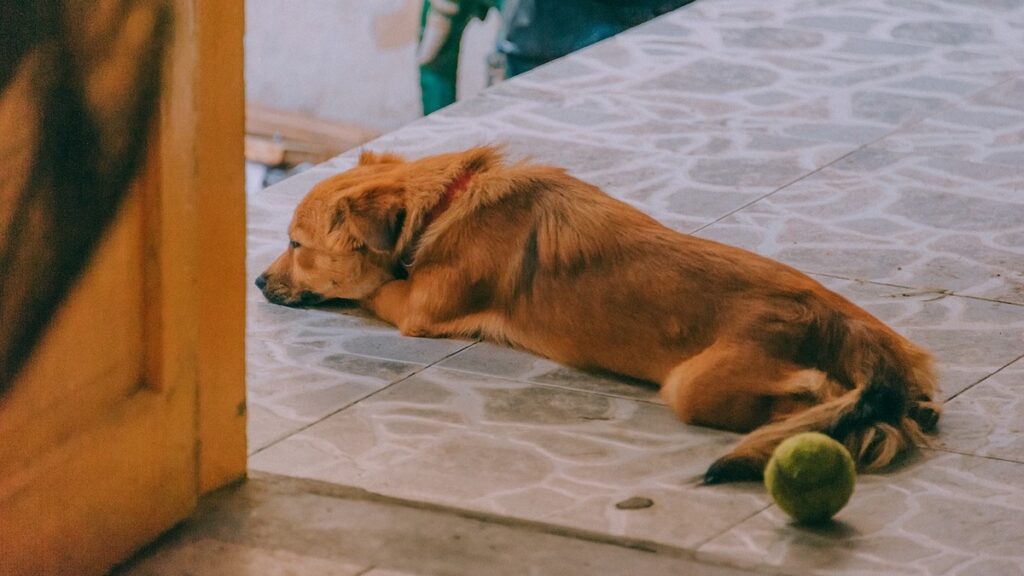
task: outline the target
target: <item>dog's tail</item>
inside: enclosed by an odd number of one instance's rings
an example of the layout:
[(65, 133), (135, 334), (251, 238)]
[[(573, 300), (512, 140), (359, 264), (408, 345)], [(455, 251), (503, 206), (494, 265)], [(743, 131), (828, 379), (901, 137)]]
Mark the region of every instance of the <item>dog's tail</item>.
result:
[(828, 377), (823, 390), (839, 391), (815, 405), (763, 426), (748, 434), (732, 452), (712, 465), (705, 477), (705, 482), (712, 483), (737, 479), (754, 479), (759, 478), (774, 448), (785, 439), (798, 433), (812, 431), (823, 432), (844, 444), (851, 452), (860, 470), (871, 471), (884, 467), (916, 445), (929, 445), (928, 433), (934, 431), (941, 409), (933, 400), (936, 389), (936, 382), (929, 355), (866, 314), (864, 318), (850, 319), (833, 312), (828, 312), (809, 330), (808, 342), (816, 342), (813, 364)]
[(853, 389), (836, 400), (840, 407), (825, 424), (823, 431), (848, 446), (860, 469), (871, 471), (884, 467), (909, 449), (930, 443), (927, 434), (935, 431), (941, 408), (934, 400), (938, 389), (930, 355), (867, 314), (852, 319), (833, 312), (826, 321), (833, 325), (824, 332), (834, 339), (832, 349), (821, 356), (819, 366), (825, 373)]

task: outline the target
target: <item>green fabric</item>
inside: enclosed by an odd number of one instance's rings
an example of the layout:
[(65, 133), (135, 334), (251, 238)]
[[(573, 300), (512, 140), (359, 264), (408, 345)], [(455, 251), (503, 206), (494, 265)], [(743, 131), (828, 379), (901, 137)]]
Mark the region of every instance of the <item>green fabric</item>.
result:
[[(491, 8), (501, 8), (502, 0), (462, 0), (459, 4), (459, 11), (451, 18), (451, 31), (434, 60), (420, 67), (420, 82), (424, 115), (429, 114), (454, 102), (456, 98), (456, 86), (460, 43), (464, 30), (472, 18), (484, 19)], [(421, 36), (429, 7), (429, 0), (424, 0), (421, 15), (420, 37)]]

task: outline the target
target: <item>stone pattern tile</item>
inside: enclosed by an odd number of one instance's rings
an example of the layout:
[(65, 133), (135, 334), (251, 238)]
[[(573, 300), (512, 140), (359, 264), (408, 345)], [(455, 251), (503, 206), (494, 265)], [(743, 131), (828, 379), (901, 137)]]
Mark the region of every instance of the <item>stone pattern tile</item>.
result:
[(1019, 360), (1003, 370), (991, 376), (947, 403), (942, 425), (942, 445), (944, 449), (962, 453), (988, 456), (1024, 464), (1024, 360)]
[[(287, 247), (288, 237), (288, 226), (298, 200), (317, 182), (329, 176), (333, 173), (319, 168), (295, 176), (249, 197), (247, 204), (247, 274), (252, 280), (259, 274)], [(260, 293), (255, 290), (254, 284), (250, 282), (250, 294), (253, 298)]]
[(277, 342), (248, 338), (247, 369), (248, 444), (250, 453), (256, 452), (272, 443), (349, 405), (422, 368), (416, 364), (341, 353), (331, 353), (315, 347), (284, 344)]
[(630, 381), (618, 376), (597, 374), (573, 369), (527, 352), (481, 341), (441, 362), (437, 366), (468, 372), (573, 389), (655, 402), (659, 402), (657, 388), (647, 383)]
[(431, 364), (473, 343), (468, 340), (449, 340), (405, 337), (400, 335), (396, 329), (356, 308), (344, 306), (303, 309), (288, 308), (262, 301), (248, 303), (248, 334), (250, 338), (318, 348), (327, 353), (346, 353), (421, 364)]
[(1018, 464), (963, 455), (929, 452), (915, 464), (882, 476), (861, 477), (849, 504), (837, 517), (837, 521), (821, 530), (794, 525), (774, 506), (701, 546), (697, 558), (726, 562), (739, 566), (777, 567), (803, 574), (1014, 575), (1024, 573), (1024, 468)]
[[(691, 548), (768, 505), (768, 499), (759, 486), (740, 486), (718, 491), (696, 485), (707, 466), (735, 441), (736, 435), (683, 425), (662, 405), (472, 374), (433, 367), (308, 428), (251, 457), (250, 468), (359, 487), (397, 497), (433, 502), (526, 520), (545, 522), (623, 537)], [(634, 496), (654, 500), (650, 508), (620, 511), (615, 505)]]
[(976, 165), (994, 164), (1016, 167), (1018, 175), (1024, 163), (1024, 85), (1024, 77), (1018, 77), (981, 92), (967, 100), (908, 129), (892, 134), (878, 144), (885, 149), (970, 162)]
[(804, 270), (925, 289), (942, 289), (1024, 305), (1024, 168), (891, 152), (878, 147), (868, 147), (698, 232), (700, 236), (744, 247), (780, 260)]
[(249, 301), (247, 305), (247, 390), (249, 450), (252, 454), (285, 436), (470, 345), (471, 341), (403, 337), (394, 328), (355, 309), (295, 309), (271, 304), (265, 301)]

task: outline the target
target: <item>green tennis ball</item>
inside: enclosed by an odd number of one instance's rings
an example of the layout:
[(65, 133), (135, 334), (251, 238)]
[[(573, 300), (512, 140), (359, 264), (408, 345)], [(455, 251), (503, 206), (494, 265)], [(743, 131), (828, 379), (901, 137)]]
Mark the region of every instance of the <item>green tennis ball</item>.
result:
[(799, 523), (811, 524), (827, 521), (846, 505), (853, 492), (856, 476), (855, 464), (848, 450), (840, 443), (821, 433), (811, 432), (796, 435), (784, 441), (777, 447), (767, 465), (764, 475), (765, 485), (778, 506)]

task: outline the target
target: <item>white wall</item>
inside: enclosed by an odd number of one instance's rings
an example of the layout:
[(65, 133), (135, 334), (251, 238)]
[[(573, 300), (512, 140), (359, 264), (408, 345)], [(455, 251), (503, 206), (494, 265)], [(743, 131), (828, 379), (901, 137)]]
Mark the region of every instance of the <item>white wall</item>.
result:
[[(246, 94), (248, 99), (271, 106), (298, 111), (323, 118), (353, 123), (383, 132), (397, 128), (421, 115), (418, 74), (414, 59), (421, 0), (246, 0)], [(462, 96), (483, 88), (486, 80), (486, 55), (492, 51), (499, 20), (493, 12), (484, 25), (473, 26), (464, 38), (459, 91)]]

